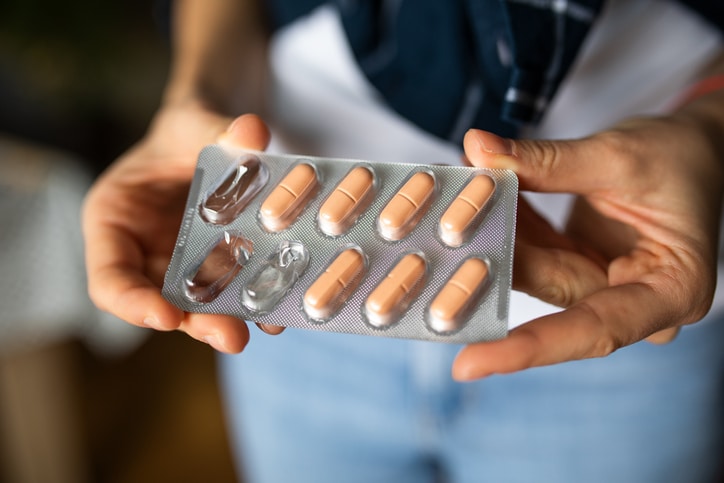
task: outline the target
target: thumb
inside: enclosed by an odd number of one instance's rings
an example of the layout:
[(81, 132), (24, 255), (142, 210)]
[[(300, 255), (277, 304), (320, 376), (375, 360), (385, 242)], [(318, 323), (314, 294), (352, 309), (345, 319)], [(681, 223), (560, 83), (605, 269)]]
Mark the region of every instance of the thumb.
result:
[(219, 135), (217, 141), (219, 144), (248, 149), (259, 150), (264, 150), (269, 143), (271, 136), (269, 129), (261, 118), (254, 114), (245, 114), (234, 119), (225, 131)]
[(473, 166), (513, 170), (519, 178), (522, 189), (543, 192), (566, 192), (580, 194), (585, 194), (602, 187), (601, 181), (607, 176), (602, 168), (607, 163), (599, 162), (601, 157), (600, 143), (594, 138), (561, 141), (541, 140), (515, 140), (502, 138), (490, 132), (472, 129), (466, 133), (464, 140), (465, 155)]

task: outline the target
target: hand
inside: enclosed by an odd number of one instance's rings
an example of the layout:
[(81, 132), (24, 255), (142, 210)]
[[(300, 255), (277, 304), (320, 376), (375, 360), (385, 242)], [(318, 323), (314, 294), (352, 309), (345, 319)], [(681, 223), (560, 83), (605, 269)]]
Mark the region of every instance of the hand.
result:
[(97, 306), (133, 324), (161, 330), (181, 330), (223, 352), (240, 352), (248, 342), (249, 332), (245, 323), (231, 316), (185, 313), (162, 298), (160, 288), (174, 248), (198, 154), (202, 147), (215, 142), (228, 143), (251, 149), (264, 149), (269, 142), (269, 131), (258, 117), (251, 115), (241, 116), (231, 125), (231, 119), (221, 116), (198, 105), (184, 105), (164, 108), (157, 115), (146, 137), (113, 164), (93, 186), (84, 203), (83, 228), (86, 246), (86, 261), (90, 297)]
[(459, 380), (469, 380), (497, 373), (505, 373), (572, 360), (608, 355), (619, 348), (647, 338), (654, 342), (665, 342), (674, 338), (679, 326), (700, 320), (710, 308), (715, 286), (718, 234), (724, 173), (716, 142), (695, 123), (684, 117), (633, 119), (604, 132), (576, 141), (511, 141), (475, 129), (467, 133), (464, 144), (466, 156), (473, 165), (514, 170), (520, 178), (521, 189), (543, 192), (566, 192), (578, 195), (565, 233), (557, 233), (524, 202), (519, 212), (513, 287), (566, 309), (521, 325), (502, 340), (469, 345), (460, 352), (453, 366), (453, 376)]

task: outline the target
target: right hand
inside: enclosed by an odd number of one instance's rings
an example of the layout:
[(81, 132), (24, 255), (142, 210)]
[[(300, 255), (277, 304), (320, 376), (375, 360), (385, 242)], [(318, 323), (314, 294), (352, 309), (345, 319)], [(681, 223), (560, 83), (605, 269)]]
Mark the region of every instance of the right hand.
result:
[(249, 332), (245, 323), (237, 318), (225, 315), (186, 313), (172, 305), (162, 297), (160, 288), (174, 248), (198, 154), (203, 146), (217, 142), (258, 150), (264, 149), (270, 140), (269, 130), (260, 118), (254, 115), (244, 115), (233, 121), (195, 103), (162, 108), (156, 116), (146, 136), (110, 166), (91, 188), (84, 203), (82, 224), (86, 247), (86, 263), (90, 297), (98, 307), (134, 325), (162, 330), (180, 330), (222, 352), (239, 353), (249, 340)]
[[(506, 338), (468, 345), (460, 352), (453, 366), (453, 376), (461, 381), (587, 358), (605, 356), (618, 349), (645, 339), (659, 344), (673, 340), (681, 326), (698, 321), (707, 314), (715, 294), (718, 248), (718, 233), (724, 187), (721, 138), (724, 126), (719, 108), (709, 115), (709, 104), (701, 115), (694, 108), (656, 117), (642, 117), (625, 120), (604, 131), (576, 140), (506, 140), (486, 131), (470, 130), (465, 139), (466, 156), (474, 166), (515, 170), (522, 190), (570, 193), (578, 195), (564, 232), (557, 232), (524, 203), (519, 212), (513, 287), (545, 301), (565, 308), (561, 311), (540, 317), (514, 328)], [(724, 103), (724, 96), (715, 101)]]

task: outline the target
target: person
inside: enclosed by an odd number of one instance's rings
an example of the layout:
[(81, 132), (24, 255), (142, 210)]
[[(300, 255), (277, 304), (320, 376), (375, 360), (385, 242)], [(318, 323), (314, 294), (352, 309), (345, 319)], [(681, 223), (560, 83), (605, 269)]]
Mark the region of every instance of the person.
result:
[[(90, 296), (98, 306), (133, 324), (164, 331), (179, 330), (217, 349), (233, 448), (243, 475), (253, 482), (291, 481), (706, 482), (716, 478), (722, 446), (723, 306), (716, 288), (724, 165), (724, 61), (722, 8), (712, 3), (636, 0), (525, 2), (337, 2), (274, 2), (178, 0), (175, 5), (173, 63), (163, 101), (146, 135), (99, 178), (85, 200), (83, 219)], [(200, 148), (214, 144), (301, 154), (429, 163), (465, 161), (475, 166), (513, 169), (525, 194), (519, 203), (510, 332), (507, 338), (460, 347), (444, 344), (293, 330), (276, 337), (252, 337), (246, 324), (230, 316), (181, 312), (160, 294)], [(282, 328), (266, 325), (260, 329), (277, 335)]]

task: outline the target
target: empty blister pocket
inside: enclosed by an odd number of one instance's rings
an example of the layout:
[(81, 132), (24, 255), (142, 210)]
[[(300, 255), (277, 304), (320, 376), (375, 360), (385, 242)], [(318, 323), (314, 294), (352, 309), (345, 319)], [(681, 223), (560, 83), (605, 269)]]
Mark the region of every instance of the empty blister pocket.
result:
[(184, 293), (188, 300), (198, 303), (206, 303), (211, 302), (227, 287), (249, 260), (253, 249), (253, 244), (238, 232), (225, 231), (196, 262), (185, 275), (183, 281)]
[(293, 286), (306, 269), (309, 263), (309, 254), (305, 246), (300, 242), (283, 240), (278, 246), (244, 286), (241, 297), (242, 303), (246, 308), (257, 314), (268, 313), (274, 309)]
[(207, 193), (199, 205), (200, 216), (209, 223), (220, 225), (226, 225), (236, 218), (265, 185), (268, 180), (269, 175), (267, 167), (255, 155), (244, 155), (237, 158)]
[[(518, 180), (511, 171), (454, 166), (393, 163), (234, 151), (211, 145), (202, 151), (173, 257), (165, 278), (163, 295), (185, 311), (227, 314), (262, 324), (369, 335), (460, 343), (497, 339), (506, 336), (511, 284)], [(234, 194), (234, 207), (245, 205), (225, 221), (224, 229), (209, 221), (202, 207), (209, 204), (209, 194), (224, 195), (227, 186), (241, 186), (242, 174), (231, 175), (237, 162), (250, 159), (263, 185), (248, 183), (250, 195)], [(211, 264), (209, 260), (225, 258), (226, 263)]]

